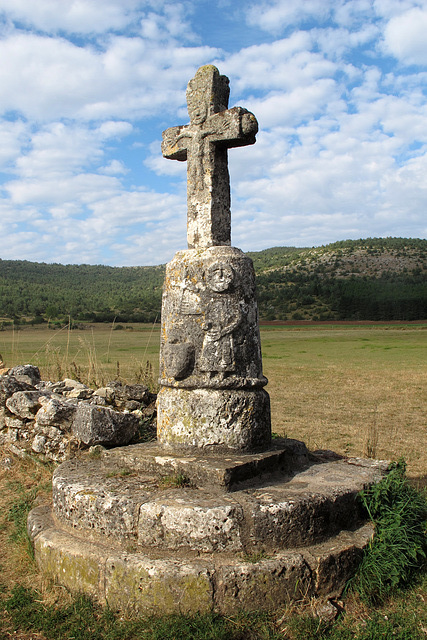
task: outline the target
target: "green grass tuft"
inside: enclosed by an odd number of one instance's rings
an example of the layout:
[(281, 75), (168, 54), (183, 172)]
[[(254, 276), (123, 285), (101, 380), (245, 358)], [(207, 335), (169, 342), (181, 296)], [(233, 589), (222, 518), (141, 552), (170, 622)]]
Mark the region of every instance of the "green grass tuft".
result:
[(231, 618), (212, 613), (191, 616), (175, 615), (156, 617), (141, 617), (127, 620), (110, 610), (95, 604), (86, 596), (77, 596), (71, 605), (60, 607), (43, 604), (37, 592), (17, 585), (9, 597), (0, 602), (0, 613), (5, 612), (8, 616), (13, 630), (36, 631), (43, 633), (47, 639), (76, 640), (254, 640), (277, 640), (283, 636), (278, 634), (271, 617), (266, 613), (251, 613), (239, 614)]
[(406, 477), (406, 465), (403, 458), (396, 463), (392, 463), (388, 475), (380, 482), (363, 491), (359, 495), (363, 505), (375, 526), (375, 535), (365, 553), (357, 575), (351, 583), (351, 589), (355, 591), (365, 600), (373, 604), (381, 603), (388, 596), (399, 588), (405, 588), (414, 582), (426, 565), (427, 543), (427, 496), (425, 491), (418, 491), (410, 485)]

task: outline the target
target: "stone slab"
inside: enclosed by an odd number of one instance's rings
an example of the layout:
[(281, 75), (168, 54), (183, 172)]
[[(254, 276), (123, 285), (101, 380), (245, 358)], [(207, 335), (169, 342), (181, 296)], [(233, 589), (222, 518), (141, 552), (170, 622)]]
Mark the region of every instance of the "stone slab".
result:
[(102, 452), (102, 458), (119, 467), (128, 468), (140, 473), (149, 473), (161, 477), (169, 475), (183, 475), (188, 479), (189, 483), (198, 487), (207, 486), (216, 486), (226, 491), (232, 491), (240, 488), (241, 484), (255, 480), (259, 483), (266, 479), (279, 475), (291, 474), (309, 464), (309, 453), (303, 442), (290, 439), (277, 438), (273, 440), (269, 450), (261, 453), (251, 454), (227, 452), (217, 453), (215, 449), (200, 451), (191, 450), (191, 453), (171, 451), (155, 442), (126, 446)]
[(115, 609), (136, 613), (160, 615), (165, 614), (216, 611), (226, 614), (233, 613), (238, 609), (255, 610), (275, 609), (302, 597), (337, 597), (346, 581), (354, 574), (361, 552), (373, 535), (373, 526), (365, 525), (354, 531), (337, 535), (323, 544), (271, 554), (252, 560), (239, 554), (202, 554), (198, 552), (162, 556), (154, 549), (138, 553), (115, 549), (105, 544), (94, 542), (58, 527), (48, 509), (39, 506), (29, 513), (28, 529), (34, 545), (36, 561), (42, 572), (49, 578), (75, 592), (84, 592)]
[(184, 549), (207, 553), (273, 551), (295, 547), (302, 547), (321, 542), (342, 530), (358, 527), (363, 517), (355, 499), (358, 491), (382, 477), (381, 468), (366, 461), (352, 464), (344, 460), (330, 460), (314, 463), (292, 474), (271, 476), (256, 484), (244, 484), (232, 492), (227, 492), (219, 485), (174, 485), (172, 475), (168, 483), (130, 464), (123, 465), (123, 457), (108, 451), (102, 458), (93, 461), (89, 458), (65, 462), (53, 474), (53, 504), (55, 516), (62, 526), (86, 532), (88, 537), (109, 539), (115, 544), (131, 542), (142, 548), (154, 547), (160, 550), (175, 550)]

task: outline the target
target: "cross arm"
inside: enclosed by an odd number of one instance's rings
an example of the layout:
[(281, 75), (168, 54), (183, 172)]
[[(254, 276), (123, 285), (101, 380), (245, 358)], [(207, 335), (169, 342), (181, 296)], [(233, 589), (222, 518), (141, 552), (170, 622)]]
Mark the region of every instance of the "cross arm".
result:
[(258, 130), (258, 123), (255, 116), (252, 113), (241, 107), (233, 107), (235, 108), (225, 110), (211, 116), (211, 120), (215, 119), (215, 129), (214, 138), (219, 144), (223, 143), (228, 148), (250, 145), (255, 143), (255, 137)]
[(186, 135), (186, 130), (188, 129), (188, 125), (183, 125), (169, 128), (162, 133), (163, 138), (161, 147), (162, 153), (165, 158), (183, 161), (187, 160), (187, 155), (188, 135)]

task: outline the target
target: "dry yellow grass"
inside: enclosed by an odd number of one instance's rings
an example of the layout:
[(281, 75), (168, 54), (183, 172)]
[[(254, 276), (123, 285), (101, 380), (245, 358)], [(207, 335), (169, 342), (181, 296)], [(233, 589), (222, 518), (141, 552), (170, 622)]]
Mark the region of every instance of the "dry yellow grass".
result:
[(268, 388), (271, 399), (273, 428), (278, 434), (303, 440), (311, 449), (326, 448), (351, 456), (368, 456), (396, 460), (402, 455), (408, 463), (408, 475), (422, 484), (426, 482), (427, 466), (426, 383), (427, 379), (426, 334), (422, 329), (412, 328), (380, 329), (376, 328), (319, 330), (312, 328), (303, 330), (263, 331), (264, 370), (270, 382)]
[[(261, 328), (264, 369), (269, 381), (268, 389), (272, 402), (273, 431), (305, 441), (310, 448), (328, 448), (344, 454), (359, 456), (370, 455), (386, 459), (397, 459), (403, 455), (407, 461), (409, 475), (420, 480), (427, 475), (426, 381), (427, 375), (426, 330), (425, 326), (347, 327)], [(0, 353), (8, 366), (30, 362), (39, 365), (45, 378), (56, 380), (62, 377), (80, 375), (82, 381), (92, 384), (101, 384), (118, 377), (127, 382), (154, 382), (158, 377), (159, 327), (135, 325), (133, 329), (115, 330), (108, 326), (100, 325), (81, 331), (49, 331), (45, 329), (25, 329), (14, 334), (10, 331), (0, 332)]]
[(35, 460), (18, 458), (11, 453), (6, 446), (0, 446), (0, 547), (2, 551), (0, 559), (0, 566), (1, 584), (8, 586), (18, 581), (23, 585), (30, 588), (36, 586), (42, 590), (45, 586), (35, 564), (31, 559), (28, 539), (25, 535), (25, 520), (28, 507), (35, 496), (36, 504), (44, 504), (50, 501), (50, 490), (52, 467), (48, 465), (44, 465)]

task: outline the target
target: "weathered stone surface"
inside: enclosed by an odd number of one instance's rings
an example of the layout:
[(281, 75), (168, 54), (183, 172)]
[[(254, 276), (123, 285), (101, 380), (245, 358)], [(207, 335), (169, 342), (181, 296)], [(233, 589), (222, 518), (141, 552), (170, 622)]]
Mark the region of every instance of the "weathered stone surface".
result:
[(40, 400), (43, 394), (39, 391), (17, 391), (11, 397), (6, 400), (6, 406), (10, 412), (20, 418), (33, 420), (40, 407)]
[(192, 251), (178, 252), (175, 257), (167, 266), (163, 297), (160, 366), (160, 381), (162, 385), (183, 388), (250, 389), (263, 387), (268, 382), (262, 373), (262, 366), (257, 307), (255, 297), (255, 276), (252, 263), (240, 250), (230, 247), (214, 247), (203, 251)]
[(34, 549), (38, 565), (45, 575), (55, 582), (64, 586), (72, 591), (85, 594), (103, 600), (103, 595), (100, 586), (101, 577), (105, 561), (101, 550), (93, 547), (81, 540), (77, 542), (59, 530), (50, 529), (34, 539)]
[(69, 429), (76, 410), (76, 406), (56, 398), (41, 397), (40, 400), (41, 407), (38, 411), (35, 418), (38, 426), (57, 426), (63, 431), (68, 431)]
[[(350, 465), (344, 460), (314, 464), (286, 477), (260, 476), (256, 485), (244, 483), (231, 493), (224, 493), (224, 486), (214, 481), (206, 483), (209, 473), (204, 478), (193, 467), (211, 467), (211, 478), (222, 467), (207, 457), (193, 460), (188, 464), (190, 487), (164, 489), (161, 477), (172, 478), (185, 473), (185, 466), (172, 467), (167, 457), (147, 456), (146, 465), (136, 455), (133, 462), (131, 456), (123, 456), (120, 449), (104, 452), (98, 460), (86, 459), (66, 462), (53, 473), (53, 501), (56, 518), (68, 525), (118, 539), (131, 538), (143, 546), (170, 549), (186, 548), (201, 552), (217, 552), (243, 550), (251, 553), (261, 551), (274, 552), (286, 548), (303, 547), (320, 543), (341, 530), (358, 527), (364, 518), (355, 503), (355, 494), (364, 487), (381, 478), (381, 472), (374, 466), (369, 467)], [(244, 459), (236, 460), (236, 475), (243, 471)], [(268, 454), (259, 454), (260, 461), (268, 462)], [(202, 486), (194, 484), (198, 478), (202, 478)], [(229, 461), (228, 471), (233, 471), (233, 462)], [(272, 457), (272, 465), (280, 463)]]
[(229, 497), (220, 499), (210, 496), (203, 497), (195, 494), (192, 489), (181, 491), (179, 497), (170, 492), (168, 496), (160, 496), (141, 505), (139, 513), (138, 528), (138, 540), (142, 545), (170, 549), (189, 548), (203, 552), (214, 552), (243, 550), (240, 530), (243, 519), (243, 509), (233, 498)]
[(94, 531), (105, 536), (124, 540), (136, 538), (137, 532), (138, 507), (149, 498), (152, 488), (148, 483), (145, 487), (142, 477), (131, 474), (127, 469), (113, 465), (99, 469), (99, 465), (94, 461), (88, 461), (82, 474), (80, 465), (74, 460), (70, 460), (59, 467), (54, 472), (52, 484), (54, 510), (57, 516), (74, 528), (83, 529), (89, 532)]
[(312, 465), (303, 470), (287, 481), (283, 480), (260, 488), (255, 488), (248, 491), (254, 502), (251, 536), (256, 544), (262, 539), (266, 548), (279, 548), (304, 545), (308, 539), (312, 542), (322, 541), (344, 529), (355, 527), (362, 517), (361, 508), (356, 501), (357, 493), (366, 486), (380, 479), (381, 475), (373, 465), (366, 467), (359, 465), (356, 472), (352, 473), (350, 464), (345, 460)]
[(47, 437), (42, 435), (36, 435), (33, 441), (31, 446), (32, 450), (36, 453), (44, 453), (45, 451), (47, 441)]
[(359, 554), (371, 535), (366, 527), (331, 539), (326, 543), (298, 550), (283, 551), (251, 562), (242, 560), (241, 554), (202, 554), (198, 552), (181, 555), (176, 551), (173, 557), (162, 557), (151, 551), (130, 551), (115, 549), (95, 540), (91, 542), (74, 532), (58, 528), (45, 508), (38, 507), (30, 513), (28, 524), (29, 535), (34, 542), (37, 563), (46, 576), (74, 591), (87, 593), (114, 609), (144, 614), (193, 613), (213, 610), (226, 614), (234, 613), (238, 609), (276, 609), (292, 600), (298, 600), (304, 597), (337, 597), (336, 581), (342, 587), (354, 572), (354, 564), (349, 560), (351, 555)]
[(9, 376), (13, 376), (18, 381), (26, 383), (35, 387), (41, 380), (39, 368), (31, 364), (19, 365), (9, 369), (8, 374)]
[(137, 432), (139, 424), (138, 418), (131, 414), (126, 414), (117, 412), (107, 407), (103, 407), (86, 405), (79, 405), (76, 410), (71, 427), (72, 434), (86, 445), (103, 444), (109, 446), (117, 446), (127, 444), (134, 437)]
[(263, 375), (257, 309), (255, 298), (255, 281), (252, 263), (240, 250), (229, 247), (213, 247), (206, 250), (179, 252), (167, 268), (163, 297), (160, 363), (160, 381), (162, 388), (158, 396), (158, 437), (160, 442), (172, 446), (188, 446), (203, 447), (212, 445), (245, 451), (268, 448), (271, 438), (271, 423), (268, 395), (261, 390), (267, 381)]
[(142, 612), (153, 615), (171, 614), (178, 611), (183, 614), (205, 613), (211, 610), (213, 605), (212, 598), (213, 586), (210, 578), (210, 574), (203, 562), (194, 560), (190, 563), (168, 559), (151, 559), (128, 554), (109, 558), (106, 563), (105, 576), (106, 585), (105, 594), (107, 601), (112, 608), (119, 608), (128, 612)]
[(158, 409), (157, 432), (159, 442), (173, 448), (188, 447), (228, 449), (240, 451), (258, 451), (265, 450), (271, 442), (270, 425), (270, 407), (268, 394), (262, 389), (250, 390), (184, 389), (163, 387), (158, 394)]
[(286, 554), (279, 554), (278, 557), (263, 559), (255, 563), (239, 561), (219, 567), (216, 577), (216, 597), (217, 609), (224, 614), (235, 613), (236, 608), (247, 611), (265, 609), (272, 610), (276, 609), (292, 601), (301, 599), (311, 591), (311, 573), (302, 553), (291, 552)]
[(6, 400), (12, 396), (15, 393), (19, 391), (34, 391), (34, 387), (28, 383), (17, 380), (16, 378), (10, 375), (0, 377), (0, 406), (5, 406)]
[(19, 430), (17, 431), (24, 429), (25, 424), (23, 419), (17, 417), (12, 415), (6, 414), (4, 419), (5, 421), (5, 426), (10, 430)]
[(229, 245), (231, 237), (230, 202), (230, 190), (227, 154), (227, 148), (243, 146), (254, 143), (259, 126), (254, 115), (239, 106), (228, 110), (229, 84), (228, 77), (220, 75), (217, 68), (211, 65), (200, 67), (193, 79), (188, 83), (187, 98), (190, 125), (186, 126), (173, 127), (163, 132), (162, 152), (165, 157), (187, 162), (187, 208), (188, 212), (187, 235), (189, 248), (205, 248), (210, 246)]
[(315, 593), (328, 594), (329, 599), (339, 597), (342, 593), (349, 576), (354, 575), (363, 556), (363, 549), (368, 545), (374, 534), (374, 527), (372, 523), (367, 523), (358, 530), (356, 538), (350, 531), (342, 531), (330, 541), (322, 545), (314, 545), (304, 554), (313, 576), (313, 589)]
[(161, 443), (170, 447), (198, 447), (214, 446), (245, 451), (267, 449), (271, 440), (271, 423), (268, 395), (260, 390), (267, 382), (263, 376), (255, 288), (255, 276), (252, 262), (239, 250), (231, 247), (230, 193), (226, 149), (254, 143), (258, 126), (254, 115), (239, 107), (228, 110), (229, 80), (211, 65), (200, 68), (188, 85), (187, 96), (190, 125), (170, 128), (163, 133), (162, 151), (166, 158), (187, 160), (188, 230), (188, 250), (178, 253), (167, 267), (162, 308), (162, 332), (160, 360), (160, 383), (163, 387), (158, 397), (158, 438)]
[(209, 451), (210, 452), (192, 450), (190, 456), (187, 451), (169, 451), (156, 442), (143, 443), (109, 450), (102, 449), (103, 460), (112, 464), (117, 468), (128, 468), (138, 473), (151, 474), (158, 479), (167, 476), (181, 475), (188, 479), (191, 486), (204, 487), (216, 487), (224, 491), (232, 491), (254, 483), (263, 483), (279, 476), (290, 476), (309, 465), (309, 453), (304, 444), (297, 440), (277, 438), (273, 440), (271, 450), (252, 454), (244, 454), (228, 451), (225, 456), (223, 452)]

